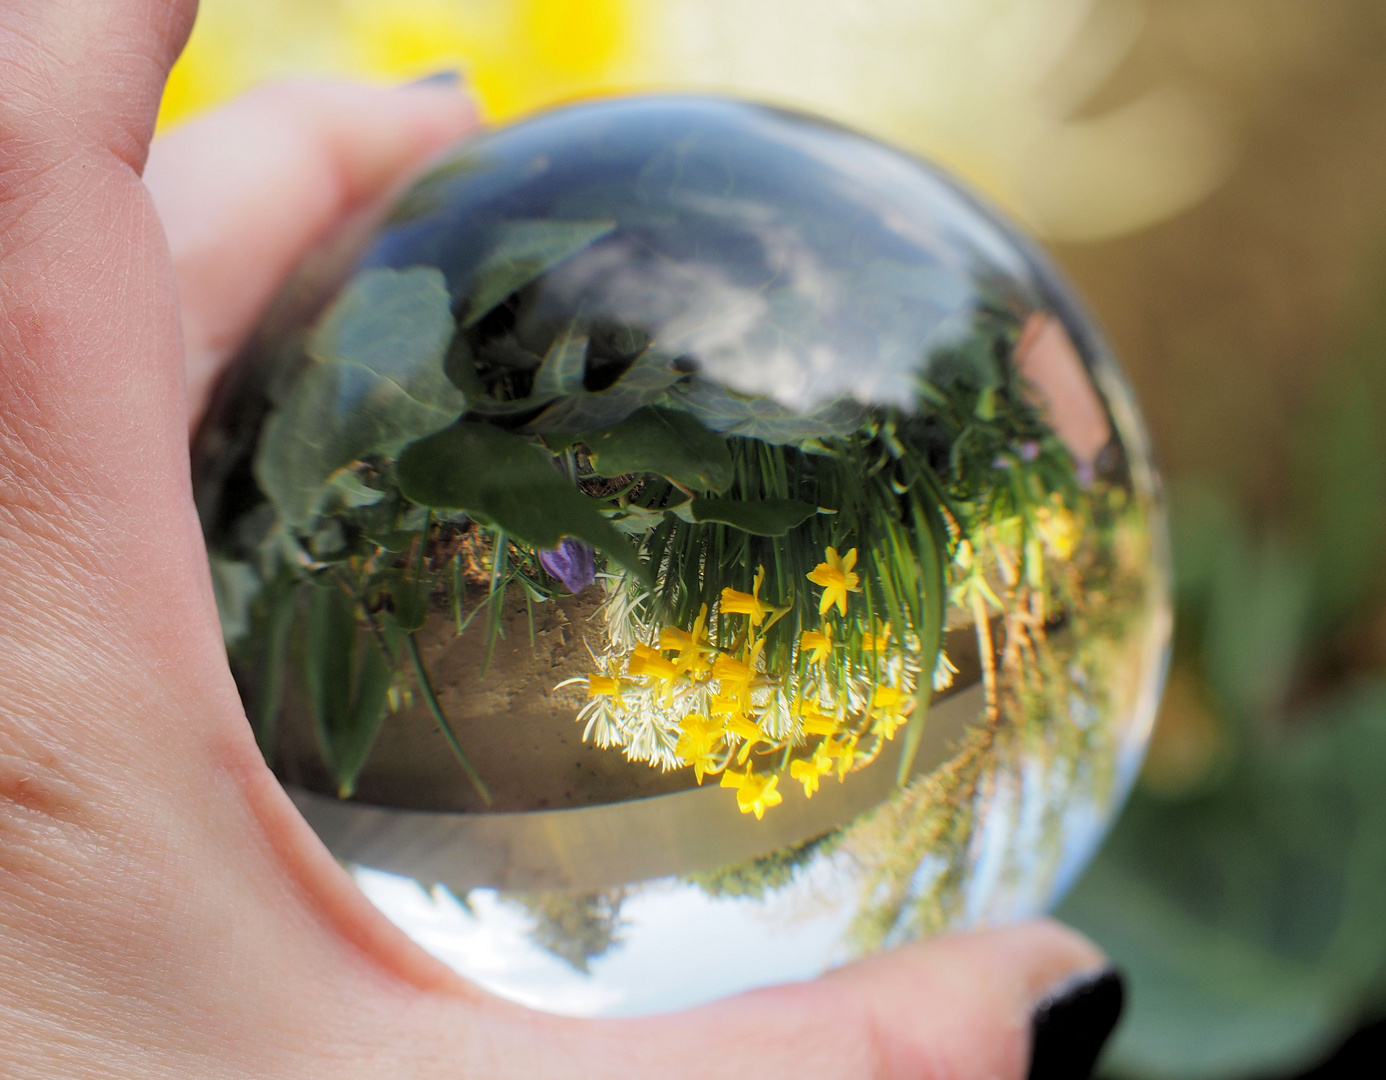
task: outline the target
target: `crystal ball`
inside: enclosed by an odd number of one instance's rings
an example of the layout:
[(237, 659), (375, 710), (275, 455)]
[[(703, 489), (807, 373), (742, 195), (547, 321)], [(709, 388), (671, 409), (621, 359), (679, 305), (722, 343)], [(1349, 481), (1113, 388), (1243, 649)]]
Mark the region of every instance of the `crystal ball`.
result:
[(1137, 769), (1155, 710), (1171, 626), (1160, 492), (1132, 396), (1109, 352), (1048, 260), (1029, 241), (937, 168), (864, 136), (804, 115), (719, 98), (639, 97), (574, 105), (469, 139), (433, 165), (401, 196), (356, 220), (304, 262), (221, 382), (194, 444), (194, 479), (231, 663), (260, 749), (310, 824), (381, 911), (430, 952), (488, 991), (542, 1010), (592, 1016), (658, 1012), (821, 971), (925, 934), (1021, 918), (1051, 905), (1090, 855)]

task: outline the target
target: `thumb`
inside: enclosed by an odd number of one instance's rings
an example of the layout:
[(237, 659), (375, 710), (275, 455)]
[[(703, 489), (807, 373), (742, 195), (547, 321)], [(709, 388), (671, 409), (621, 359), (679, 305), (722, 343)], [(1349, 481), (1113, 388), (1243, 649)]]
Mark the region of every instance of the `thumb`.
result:
[(150, 713), (150, 673), (187, 706), (210, 684), (223, 690), (222, 712), (233, 711), (228, 677), (183, 656), (215, 657), (219, 648), (201, 540), (190, 498), (179, 318), (166, 241), (140, 177), (163, 83), (196, 12), (193, 0), (0, 0), (0, 296), (0, 580), (0, 651), (9, 658), (0, 678), (0, 748), (7, 730), (28, 720), (54, 740), (120, 728), (110, 703), (127, 701), (133, 713)]
[(108, 152), (137, 172), (142, 170), (166, 76), (186, 41), (197, 7), (197, 0), (5, 0), (0, 5), (0, 64), (7, 86), (2, 121), (11, 146), (19, 145), (32, 163), (66, 157), (79, 148)]
[(759, 990), (679, 1014), (633, 1020), (536, 1022), (498, 1008), (484, 1022), (505, 1059), (519, 1063), (516, 1074), (550, 1076), (552, 1061), (567, 1060), (566, 1076), (656, 1076), (669, 1080), (745, 1077), (844, 1080), (1086, 1080), (1121, 1011), (1121, 980), (1092, 943), (1052, 921), (1042, 920), (1000, 929), (944, 936), (884, 953), (840, 969), (818, 980)]

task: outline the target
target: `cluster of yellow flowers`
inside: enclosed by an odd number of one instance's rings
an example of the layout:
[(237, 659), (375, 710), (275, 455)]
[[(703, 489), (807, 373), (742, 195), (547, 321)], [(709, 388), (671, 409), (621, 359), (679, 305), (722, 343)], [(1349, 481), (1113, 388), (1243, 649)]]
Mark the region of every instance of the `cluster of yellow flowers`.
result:
[[(724, 588), (717, 606), (716, 619), (744, 619), (730, 648), (715, 646), (709, 634), (709, 610), (704, 606), (690, 630), (664, 625), (655, 644), (638, 643), (585, 679), (591, 704), (579, 714), (600, 745), (625, 744), (628, 756), (693, 768), (699, 784), (709, 775), (720, 775), (720, 786), (736, 789), (740, 811), (762, 817), (766, 809), (783, 802), (778, 783), (786, 772), (812, 798), (822, 778), (835, 772), (842, 782), (850, 771), (874, 759), (883, 741), (891, 740), (916, 706), (914, 687), (917, 674), (904, 641), (894, 641), (888, 622), (861, 636), (863, 650), (881, 657), (870, 672), (854, 672), (845, 685), (829, 681), (827, 664), (838, 643), (828, 622), (800, 634), (795, 654), (805, 662), (788, 661), (779, 672), (766, 672), (763, 656), (767, 630), (793, 609), (768, 604), (760, 597), (765, 574), (760, 568), (750, 593)], [(856, 548), (841, 555), (831, 546), (807, 579), (821, 588), (819, 619), (836, 607), (839, 616), (846, 616), (849, 594), (861, 592)], [(757, 773), (752, 756), (780, 755), (779, 769)], [(658, 753), (661, 733), (673, 742)], [(866, 749), (859, 744), (864, 735), (875, 736)], [(654, 719), (653, 732), (638, 728)]]

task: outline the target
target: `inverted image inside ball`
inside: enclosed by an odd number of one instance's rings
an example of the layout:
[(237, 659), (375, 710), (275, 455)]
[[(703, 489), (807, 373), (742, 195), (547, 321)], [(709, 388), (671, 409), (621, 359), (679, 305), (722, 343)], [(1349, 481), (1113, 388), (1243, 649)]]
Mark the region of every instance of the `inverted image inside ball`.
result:
[(575, 105), (470, 139), (434, 165), (399, 199), (325, 244), (291, 281), (221, 385), (195, 443), (194, 476), (232, 666), (263, 753), (321, 838), (378, 906), (428, 949), (489, 990), (539, 1008), (578, 1015), (651, 1013), (817, 972), (917, 936), (1042, 910), (1082, 865), (1125, 792), (1148, 735), (1170, 630), (1162, 510), (1138, 415), (1116, 364), (1045, 256), (939, 170), (856, 133), (799, 114), (723, 99), (651, 96)]

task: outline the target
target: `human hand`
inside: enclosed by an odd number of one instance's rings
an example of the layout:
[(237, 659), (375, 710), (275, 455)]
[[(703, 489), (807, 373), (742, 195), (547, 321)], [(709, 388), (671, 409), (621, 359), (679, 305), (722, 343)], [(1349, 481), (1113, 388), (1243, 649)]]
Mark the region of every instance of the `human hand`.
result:
[[(0, 1072), (9, 1077), (577, 1077), (1016, 1078), (1026, 1075), (1033, 1008), (1053, 988), (1104, 963), (1092, 946), (1052, 922), (935, 940), (852, 965), (815, 982), (764, 990), (674, 1016), (627, 1021), (571, 1021), (528, 1012), (479, 992), (426, 956), (374, 911), (317, 841), (261, 762), (227, 668), (189, 481), (187, 433), (219, 365), (235, 350), (284, 274), (323, 233), (475, 121), (465, 97), (436, 87), (392, 90), (302, 85), (263, 91), (160, 142), (144, 165), (162, 81), (193, 19), (192, 0), (0, 0), (0, 581), (0, 1003)], [(1082, 1076), (1113, 1020), (1114, 981), (1107, 976), (1053, 1007), (1036, 1076)]]

